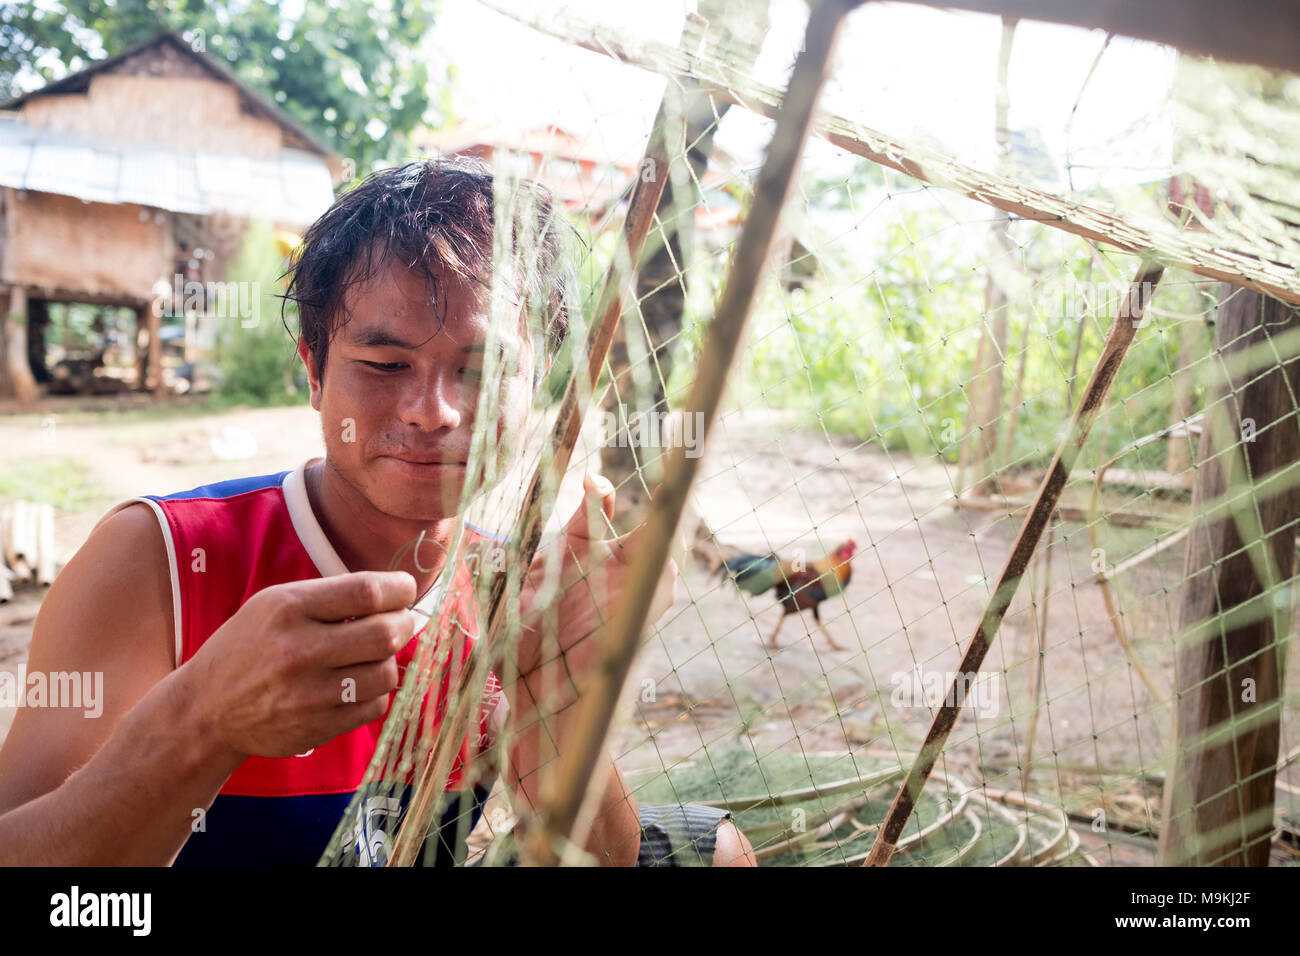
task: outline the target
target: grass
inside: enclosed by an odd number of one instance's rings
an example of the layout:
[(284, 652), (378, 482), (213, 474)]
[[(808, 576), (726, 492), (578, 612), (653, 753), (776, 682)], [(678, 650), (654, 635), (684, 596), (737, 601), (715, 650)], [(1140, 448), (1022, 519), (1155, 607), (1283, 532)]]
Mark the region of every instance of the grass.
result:
[(58, 512), (69, 513), (84, 510), (94, 502), (99, 494), (99, 485), (92, 470), (77, 459), (69, 458), (21, 458), (0, 465), (0, 498), (20, 499), (53, 506)]

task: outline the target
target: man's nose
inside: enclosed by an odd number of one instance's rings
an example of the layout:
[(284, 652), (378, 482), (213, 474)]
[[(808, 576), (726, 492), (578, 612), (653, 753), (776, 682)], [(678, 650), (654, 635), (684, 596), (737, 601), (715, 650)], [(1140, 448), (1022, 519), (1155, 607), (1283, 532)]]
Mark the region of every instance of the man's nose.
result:
[(403, 423), (427, 431), (436, 431), (442, 429), (454, 430), (461, 424), (462, 412), (459, 403), (459, 390), (454, 370), (435, 369), (424, 375), (411, 376), (402, 391), (399, 404), (399, 414)]

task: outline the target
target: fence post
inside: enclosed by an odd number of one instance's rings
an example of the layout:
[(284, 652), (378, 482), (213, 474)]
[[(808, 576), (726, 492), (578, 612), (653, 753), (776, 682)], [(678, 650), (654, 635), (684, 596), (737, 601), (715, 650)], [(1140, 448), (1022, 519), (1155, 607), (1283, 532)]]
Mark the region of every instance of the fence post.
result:
[(1273, 824), (1275, 766), (1278, 759), (1285, 645), (1294, 629), (1291, 588), (1295, 570), (1296, 521), (1300, 514), (1300, 432), (1296, 420), (1300, 373), (1300, 312), (1277, 300), (1225, 284), (1216, 326), (1216, 363), (1222, 370), (1207, 399), (1206, 424), (1199, 451), (1192, 511), (1198, 515), (1187, 546), (1175, 662), (1176, 710), (1173, 755), (1163, 797), (1163, 823), (1158, 849), (1159, 865), (1267, 865)]

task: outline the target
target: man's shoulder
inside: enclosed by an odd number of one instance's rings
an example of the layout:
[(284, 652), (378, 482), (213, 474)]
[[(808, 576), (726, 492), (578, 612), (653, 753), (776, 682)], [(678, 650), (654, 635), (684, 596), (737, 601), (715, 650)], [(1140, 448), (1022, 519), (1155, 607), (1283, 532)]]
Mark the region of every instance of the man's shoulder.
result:
[(178, 556), (188, 554), (193, 546), (201, 546), (212, 555), (219, 553), (232, 571), (253, 561), (255, 554), (249, 550), (249, 541), (256, 539), (268, 547), (285, 545), (295, 536), (295, 527), (284, 490), (287, 471), (222, 480), (167, 494), (144, 494), (120, 503), (119, 510), (137, 502), (149, 506), (169, 545)]
[(186, 490), (163, 495), (149, 495), (143, 496), (159, 501), (174, 501), (208, 499), (228, 499), (255, 492), (282, 487), (285, 479), (291, 472), (287, 470), (260, 475), (234, 478), (205, 484)]

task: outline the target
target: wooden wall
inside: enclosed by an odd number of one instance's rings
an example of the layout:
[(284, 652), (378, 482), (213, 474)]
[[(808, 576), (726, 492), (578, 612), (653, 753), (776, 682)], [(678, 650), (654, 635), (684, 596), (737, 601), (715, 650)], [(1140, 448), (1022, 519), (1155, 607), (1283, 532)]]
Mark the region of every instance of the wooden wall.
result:
[(277, 157), (284, 145), (283, 128), (270, 120), (248, 114), (242, 110), (237, 89), (214, 79), (101, 74), (93, 76), (86, 94), (65, 94), (33, 97), (20, 110), (19, 121), (27, 125), (74, 133), (102, 141), (165, 145), (173, 148), (261, 157)]
[(28, 191), (22, 199), (10, 188), (7, 199), (6, 248), (2, 277), (5, 282), (44, 289), (69, 289), (97, 295), (147, 300), (159, 279), (167, 279), (173, 271), (170, 214), (134, 205), (89, 203), (70, 197)]

